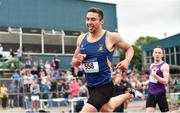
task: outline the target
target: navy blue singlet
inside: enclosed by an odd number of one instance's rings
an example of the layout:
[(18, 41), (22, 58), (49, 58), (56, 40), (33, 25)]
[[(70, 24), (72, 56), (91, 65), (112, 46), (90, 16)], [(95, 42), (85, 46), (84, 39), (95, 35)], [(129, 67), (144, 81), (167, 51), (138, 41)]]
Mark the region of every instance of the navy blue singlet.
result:
[(97, 41), (92, 43), (87, 41), (88, 34), (84, 37), (80, 45), (80, 53), (82, 54), (86, 54), (86, 57), (83, 62), (83, 67), (85, 72), (85, 76), (87, 83), (88, 86), (91, 87), (98, 87), (108, 83), (112, 80), (111, 77), (111, 64), (112, 60), (113, 52), (110, 52), (106, 47), (105, 38), (106, 40), (106, 31), (103, 36)]

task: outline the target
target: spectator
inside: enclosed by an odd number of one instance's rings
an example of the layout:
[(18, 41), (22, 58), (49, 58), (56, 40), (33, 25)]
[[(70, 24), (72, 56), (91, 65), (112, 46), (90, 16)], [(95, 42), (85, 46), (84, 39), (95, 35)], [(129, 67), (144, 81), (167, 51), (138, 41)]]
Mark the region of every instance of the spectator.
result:
[(77, 82), (76, 78), (73, 77), (71, 82), (69, 86), (69, 92), (71, 97), (78, 97), (79, 95), (79, 89), (80, 87), (78, 81)]
[(79, 89), (79, 93), (80, 97), (88, 97), (88, 90), (85, 83), (81, 82), (83, 81), (79, 79), (78, 81), (80, 86)]
[[(43, 94), (42, 93), (42, 98), (45, 99), (49, 99), (49, 94), (48, 94), (50, 90), (51, 87), (50, 86), (49, 82), (47, 81), (41, 85), (41, 90)], [(46, 103), (45, 101), (44, 104), (47, 108), (48, 104), (47, 101)]]
[[(125, 94), (128, 90), (129, 87), (130, 89), (130, 82), (129, 84), (126, 80), (126, 73), (122, 73), (121, 70), (117, 69), (114, 73), (113, 75), (114, 89), (114, 96), (120, 95), (121, 94)], [(124, 107), (128, 102), (129, 101), (124, 101), (124, 103), (122, 104), (113, 111), (115, 112), (124, 112)]]
[(17, 98), (17, 87), (15, 83), (15, 80), (12, 80), (12, 81), (8, 87), (9, 99), (9, 107), (13, 108), (15, 106), (14, 103)]
[(29, 80), (27, 74), (25, 73), (28, 73), (24, 70), (21, 71), (21, 76), (23, 87), (23, 92), (27, 94), (30, 90)]
[(14, 57), (15, 56), (14, 52), (12, 48), (9, 49), (9, 50), (11, 57)]
[(34, 109), (37, 113), (38, 109), (38, 103), (39, 99), (40, 87), (38, 83), (37, 84), (37, 79), (33, 79), (33, 82), (30, 87), (31, 96), (32, 106), (32, 112)]
[(3, 48), (1, 44), (0, 45), (0, 58), (4, 57), (3, 56)]
[(77, 76), (79, 77), (83, 77), (84, 76), (84, 72), (83, 65), (80, 65), (78, 68)]
[(51, 75), (50, 75), (52, 80), (54, 81), (58, 81), (57, 80), (60, 76), (58, 75), (60, 75), (58, 70), (56, 70), (52, 69), (51, 71)]
[(34, 66), (33, 65), (31, 72), (31, 73), (33, 76), (37, 76), (38, 74), (37, 68)]
[(0, 96), (1, 94), (0, 98), (1, 96), (2, 108), (5, 109), (6, 109), (7, 105), (8, 95), (8, 90), (6, 86), (4, 85), (6, 84), (2, 84), (2, 86), (0, 88)]
[(31, 73), (28, 69), (26, 72), (26, 76), (28, 77), (25, 77), (27, 81), (26, 80), (28, 88), (28, 92), (30, 92), (30, 87), (33, 82), (34, 77), (35, 78)]
[(18, 72), (18, 70), (14, 70), (16, 71), (12, 74), (11, 79), (15, 80), (15, 84), (18, 85), (19, 85), (20, 80), (21, 76)]
[(26, 58), (25, 56), (25, 67), (27, 68), (31, 68), (32, 64), (32, 57), (28, 54)]
[(58, 85), (58, 91), (60, 91), (60, 97), (67, 98), (69, 97), (69, 92), (68, 91), (69, 87), (67, 82), (64, 78), (60, 78), (62, 79), (59, 79), (59, 81), (57, 85)]
[(51, 71), (51, 66), (49, 61), (46, 61), (45, 65), (44, 66), (46, 73), (50, 73)]
[(59, 68), (59, 64), (60, 60), (57, 55), (54, 57), (54, 59), (55, 69), (58, 70)]
[(19, 49), (17, 49), (17, 56), (21, 62), (22, 58), (22, 51), (19, 47)]
[(52, 81), (51, 83), (51, 87), (50, 91), (52, 92), (52, 98), (57, 98), (57, 82), (56, 81)]

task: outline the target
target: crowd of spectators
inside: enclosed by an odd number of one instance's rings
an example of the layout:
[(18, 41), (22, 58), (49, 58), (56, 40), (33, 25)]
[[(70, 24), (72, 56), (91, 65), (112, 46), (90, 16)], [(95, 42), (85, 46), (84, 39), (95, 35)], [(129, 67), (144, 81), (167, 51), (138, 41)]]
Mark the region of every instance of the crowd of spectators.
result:
[[(72, 69), (63, 70), (59, 69), (60, 62), (61, 60), (56, 56), (50, 61), (45, 61), (41, 60), (37, 61), (33, 61), (30, 55), (26, 55), (28, 56), (24, 57), (25, 61), (24, 62), (25, 66), (22, 68), (15, 69), (14, 73), (12, 74), (10, 78), (9, 78), (0, 85), (1, 90), (0, 93), (1, 103), (4, 110), (7, 106), (13, 108), (18, 106), (27, 107), (27, 103), (24, 103), (32, 100), (31, 99), (31, 93), (30, 88), (34, 80), (36, 80), (40, 87), (39, 98), (44, 99), (67, 98), (68, 99), (76, 97), (87, 97), (88, 93), (84, 79), (84, 74), (82, 66), (79, 66), (79, 68), (72, 67)], [(142, 82), (147, 80), (148, 78), (148, 73), (145, 73), (139, 74), (135, 71), (131, 71), (123, 73), (123, 81), (121, 84), (121, 91), (116, 93), (118, 94), (122, 94), (126, 92), (128, 88), (132, 87), (136, 89), (137, 88), (136, 84), (137, 80)], [(180, 77), (174, 77), (176, 78), (170, 80), (169, 89), (173, 89), (173, 92), (178, 92), (180, 89)], [(147, 93), (147, 88), (148, 87), (144, 86), (141, 90), (141, 91), (146, 97)], [(125, 102), (123, 106), (125, 110), (127, 108), (128, 102)], [(49, 106), (48, 102), (44, 102), (45, 106), (47, 107)], [(0, 44), (0, 56), (1, 58), (1, 53), (2, 47)], [(11, 48), (10, 51), (14, 58), (14, 54)], [(68, 102), (64, 103), (68, 105)]]
[[(87, 96), (87, 90), (85, 86), (84, 78), (83, 77), (79, 77), (77, 76), (78, 72), (75, 68), (73, 73), (71, 72), (72, 70), (71, 69), (63, 70), (59, 69), (59, 65), (60, 61), (56, 56), (50, 61), (43, 62), (43, 60), (40, 60), (36, 62), (32, 62), (31, 56), (29, 54), (25, 62), (25, 67), (20, 69), (15, 69), (14, 73), (11, 76), (7, 81), (3, 81), (6, 85), (8, 88), (8, 93), (7, 102), (6, 102), (9, 107), (13, 108), (17, 106), (22, 106), (26, 107), (24, 102), (29, 101), (31, 101), (31, 93), (30, 88), (32, 84), (34, 79), (37, 79), (38, 83), (40, 87), (40, 91), (39, 95), (40, 99), (45, 99), (66, 98), (70, 98), (82, 96)], [(47, 102), (44, 105), (49, 106)]]

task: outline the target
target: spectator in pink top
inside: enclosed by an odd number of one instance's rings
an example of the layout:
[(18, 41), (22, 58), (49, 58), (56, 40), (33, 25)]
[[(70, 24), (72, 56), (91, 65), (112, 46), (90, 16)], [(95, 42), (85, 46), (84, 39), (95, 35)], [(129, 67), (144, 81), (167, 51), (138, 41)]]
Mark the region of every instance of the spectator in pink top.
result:
[(75, 79), (77, 78), (72, 78), (72, 80), (69, 86), (69, 89), (70, 97), (78, 97), (79, 95), (79, 90), (80, 86), (77, 80)]

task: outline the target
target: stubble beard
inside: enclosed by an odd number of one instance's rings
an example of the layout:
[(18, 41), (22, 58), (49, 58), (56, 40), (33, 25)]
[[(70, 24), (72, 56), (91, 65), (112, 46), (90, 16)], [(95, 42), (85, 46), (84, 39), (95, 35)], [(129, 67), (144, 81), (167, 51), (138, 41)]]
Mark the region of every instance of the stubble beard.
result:
[(88, 26), (88, 30), (90, 33), (94, 33), (94, 31), (95, 33), (94, 28), (89, 28)]
[(160, 63), (161, 61), (161, 59), (160, 58), (156, 58), (155, 61), (156, 63)]

